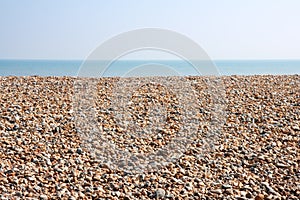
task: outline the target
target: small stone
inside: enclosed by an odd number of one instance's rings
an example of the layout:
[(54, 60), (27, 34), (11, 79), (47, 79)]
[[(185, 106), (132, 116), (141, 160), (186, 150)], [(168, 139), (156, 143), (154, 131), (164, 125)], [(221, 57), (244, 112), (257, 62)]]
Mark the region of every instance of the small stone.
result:
[(179, 170), (181, 174), (185, 174), (185, 170), (182, 168), (179, 169)]
[(225, 193), (231, 195), (233, 194), (233, 190), (231, 189), (227, 189), (226, 188)]
[(49, 167), (50, 165), (51, 167), (52, 163), (50, 159), (46, 159), (46, 163)]
[(246, 191), (241, 191), (240, 194), (242, 197), (245, 197), (247, 193)]
[(248, 192), (246, 195), (246, 198), (252, 198), (252, 194)]
[(262, 194), (258, 194), (255, 198), (255, 200), (264, 200), (264, 195)]
[(269, 192), (273, 194), (278, 195), (278, 193), (266, 182), (262, 182), (262, 184), (266, 187)]
[(84, 190), (88, 193), (90, 193), (94, 192), (93, 188), (89, 187), (88, 187)]
[(47, 200), (49, 198), (45, 195), (40, 195), (40, 197), (38, 197), (42, 200)]
[(17, 192), (16, 191), (15, 196), (22, 197), (22, 193), (21, 192)]
[(93, 176), (93, 180), (100, 181), (101, 179), (101, 175), (97, 174)]
[(14, 125), (13, 130), (15, 131), (19, 129), (19, 126), (18, 125)]
[(223, 185), (222, 186), (223, 189), (228, 189), (232, 188), (232, 186), (228, 184), (225, 184)]
[(79, 197), (84, 198), (85, 198), (85, 194), (81, 192), (79, 192)]
[(236, 196), (235, 198), (238, 200), (247, 200), (247, 198), (246, 197), (242, 197)]
[(156, 190), (156, 198), (161, 199), (165, 197), (165, 190), (161, 188), (160, 188)]
[(185, 186), (185, 189), (189, 191), (193, 190), (193, 187), (191, 183), (187, 183)]
[(246, 190), (252, 191), (253, 190), (249, 185), (246, 185), (241, 189)]
[(296, 131), (300, 131), (300, 130), (299, 126), (292, 126), (292, 129)]
[(194, 181), (199, 183), (202, 182), (199, 178), (195, 178)]
[(1, 177), (0, 180), (0, 182), (8, 184), (6, 183), (9, 183), (8, 179), (3, 177)]
[(83, 152), (81, 148), (77, 148), (76, 152), (79, 154), (83, 154), (81, 153)]
[(121, 193), (118, 191), (114, 192), (111, 194), (114, 196), (120, 197)]
[(26, 179), (30, 181), (35, 181), (36, 180), (35, 177), (34, 177), (31, 176)]
[(165, 196), (167, 198), (173, 199), (174, 197), (174, 195), (170, 193)]
[(220, 189), (214, 189), (216, 190), (211, 190), (212, 193), (221, 194), (222, 192), (222, 190)]
[(281, 163), (277, 163), (276, 166), (279, 168), (288, 168), (289, 166)]
[(141, 174), (140, 173), (139, 178), (141, 181), (145, 180), (145, 174)]
[(68, 153), (71, 153), (72, 155), (73, 151), (72, 149), (68, 149)]
[(35, 186), (34, 189), (34, 190), (38, 192), (42, 189), (38, 186)]

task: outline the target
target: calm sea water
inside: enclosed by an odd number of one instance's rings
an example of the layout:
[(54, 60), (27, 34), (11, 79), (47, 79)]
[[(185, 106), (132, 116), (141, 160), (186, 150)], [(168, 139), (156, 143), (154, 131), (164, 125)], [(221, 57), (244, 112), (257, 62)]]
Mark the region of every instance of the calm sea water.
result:
[[(76, 76), (83, 61), (77, 60), (0, 60), (0, 76), (29, 76), (33, 75), (46, 76)], [(296, 74), (300, 74), (300, 60), (225, 60), (227, 61), (218, 60), (214, 62), (221, 75), (260, 75), (264, 74), (281, 75), (286, 74), (291, 75)], [(154, 61), (130, 61), (120, 60), (112, 64), (105, 73), (105, 76), (121, 76), (135, 67), (141, 65), (154, 62)], [(197, 74), (193, 67), (188, 63), (184, 61), (165, 61), (155, 61), (157, 63), (171, 66), (181, 75), (197, 75)]]

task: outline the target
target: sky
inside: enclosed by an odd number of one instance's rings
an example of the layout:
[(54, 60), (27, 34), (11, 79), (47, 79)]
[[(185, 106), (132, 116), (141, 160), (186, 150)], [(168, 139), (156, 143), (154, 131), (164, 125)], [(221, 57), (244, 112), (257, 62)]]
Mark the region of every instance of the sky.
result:
[(135, 29), (152, 27), (173, 30), (186, 36), (198, 43), (212, 59), (220, 60), (227, 59), (300, 59), (300, 0), (294, 0), (159, 0), (25, 0), (0, 0), (0, 59), (84, 59), (98, 46), (111, 37), (121, 33)]

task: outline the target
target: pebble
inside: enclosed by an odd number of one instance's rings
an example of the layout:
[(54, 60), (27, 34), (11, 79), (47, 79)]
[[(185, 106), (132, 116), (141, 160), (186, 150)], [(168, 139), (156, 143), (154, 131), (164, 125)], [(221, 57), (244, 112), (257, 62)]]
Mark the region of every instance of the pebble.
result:
[(245, 197), (247, 193), (246, 191), (240, 191), (240, 195), (243, 197)]
[(264, 200), (264, 195), (262, 194), (258, 194), (255, 198), (255, 200)]
[(214, 189), (216, 190), (211, 190), (212, 193), (221, 194), (222, 194), (222, 190), (220, 189)]
[(278, 193), (269, 185), (270, 184), (266, 182), (262, 182), (262, 183), (267, 189), (270, 193), (277, 195)]
[(252, 199), (252, 194), (249, 192), (246, 194), (246, 198), (250, 199), (251, 197)]
[(223, 189), (228, 189), (232, 188), (232, 186), (227, 184), (225, 184), (223, 185), (222, 186)]
[(77, 148), (77, 151), (75, 151), (79, 154), (83, 154), (81, 153), (83, 152), (81, 148)]
[(188, 182), (187, 184), (186, 182), (185, 189), (189, 191), (190, 191), (194, 190), (193, 189), (192, 183)]
[(155, 195), (156, 193), (156, 198), (161, 199), (163, 199), (165, 196), (165, 190), (161, 188), (160, 188), (156, 190)]
[(280, 168), (288, 168), (289, 166), (281, 163), (277, 163), (276, 166)]
[(40, 200), (47, 200), (48, 199), (47, 195), (40, 195)]

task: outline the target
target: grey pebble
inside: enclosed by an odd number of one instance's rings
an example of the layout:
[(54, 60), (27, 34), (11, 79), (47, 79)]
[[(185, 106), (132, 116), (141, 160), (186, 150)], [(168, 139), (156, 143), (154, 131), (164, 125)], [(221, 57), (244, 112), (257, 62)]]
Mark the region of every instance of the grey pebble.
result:
[(158, 190), (157, 188), (155, 195), (156, 193), (156, 198), (161, 199), (165, 197), (165, 193), (166, 193), (164, 189), (160, 188)]

